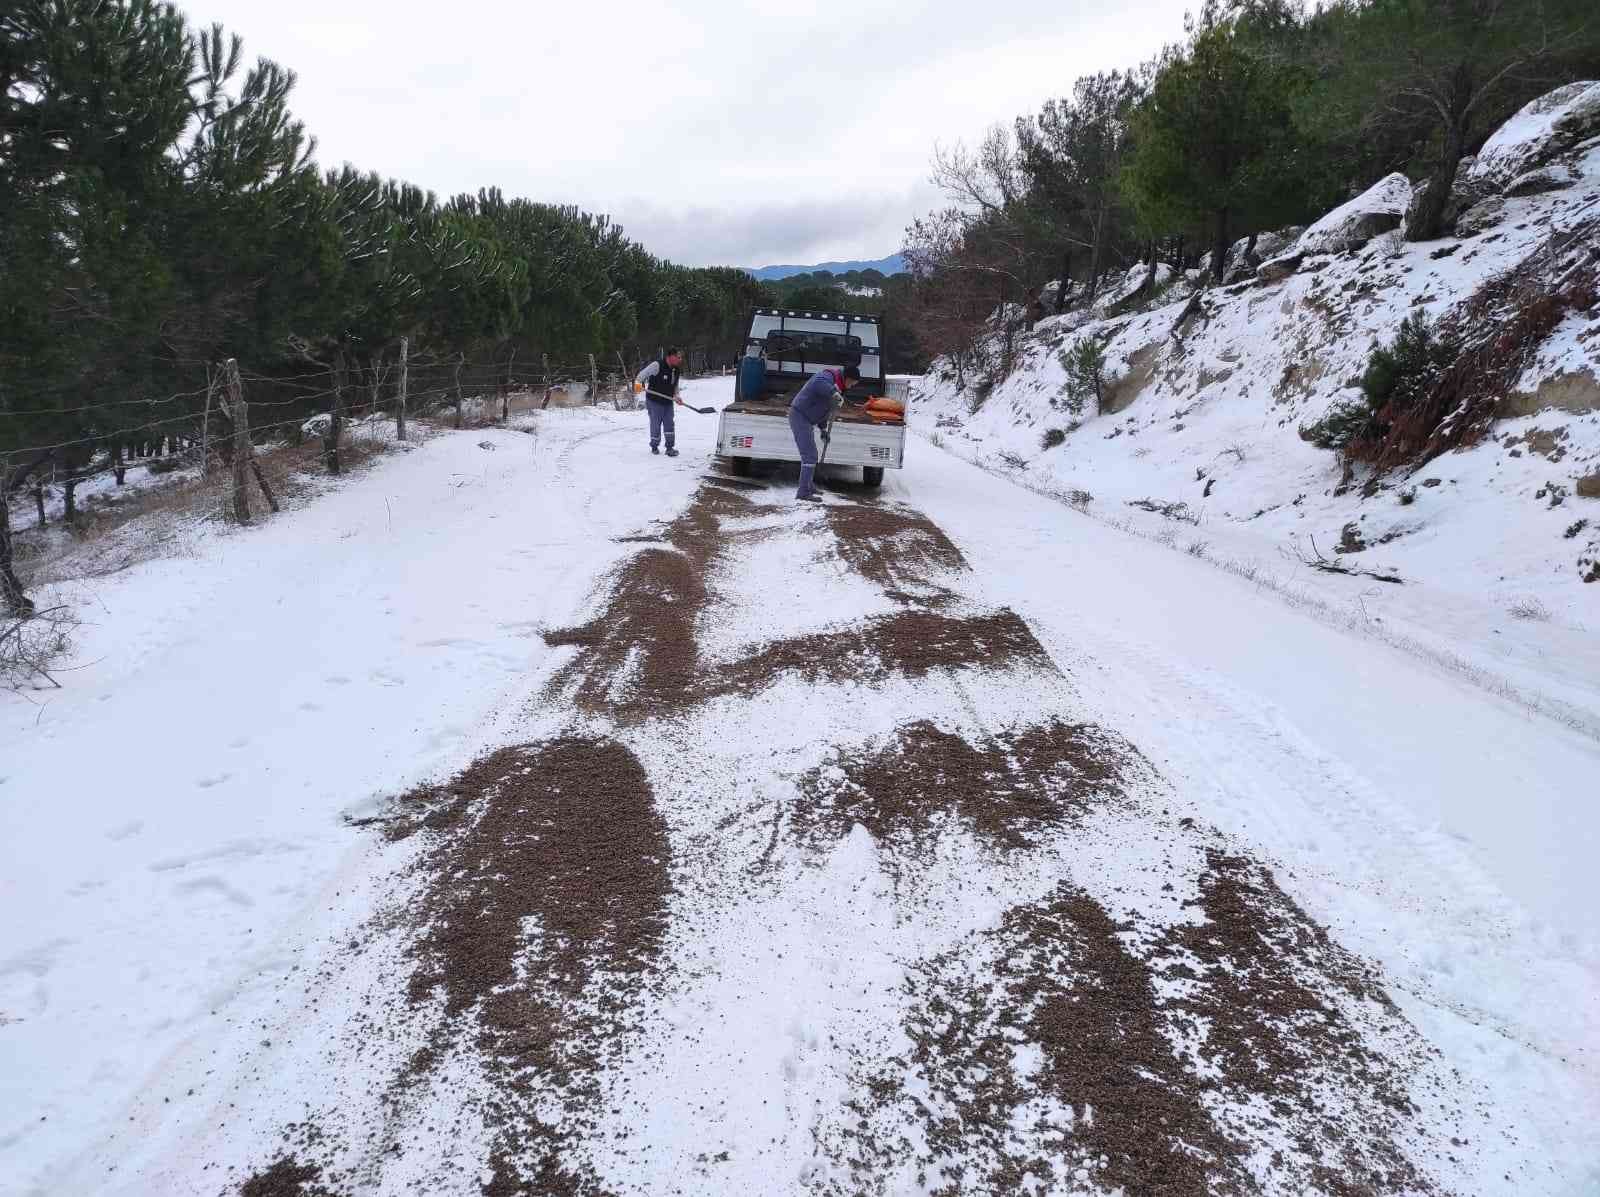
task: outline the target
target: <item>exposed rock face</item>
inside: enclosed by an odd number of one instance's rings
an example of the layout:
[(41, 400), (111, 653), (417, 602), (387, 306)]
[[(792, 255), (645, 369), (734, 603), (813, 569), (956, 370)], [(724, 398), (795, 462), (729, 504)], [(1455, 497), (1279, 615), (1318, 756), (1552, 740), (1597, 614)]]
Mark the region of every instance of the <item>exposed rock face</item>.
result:
[(1600, 378), (1593, 369), (1584, 368), (1556, 373), (1544, 379), (1531, 391), (1514, 391), (1507, 395), (1502, 405), (1502, 415), (1509, 417), (1533, 415), (1543, 410), (1552, 409), (1579, 415), (1600, 412)]
[(1399, 227), (1412, 200), (1412, 184), (1404, 174), (1396, 172), (1384, 178), (1360, 195), (1331, 212), (1305, 230), (1294, 249), (1301, 254), (1336, 253), (1358, 248), (1379, 235)]
[(1287, 229), (1259, 233), (1252, 249), (1249, 238), (1241, 238), (1231, 247), (1228, 255), (1224, 281), (1229, 284), (1243, 281), (1256, 275), (1258, 267), (1264, 262), (1280, 256), (1297, 240), (1304, 230), (1303, 226), (1293, 226)]
[(1547, 166), (1523, 173), (1506, 185), (1504, 195), (1511, 197), (1517, 197), (1540, 194), (1569, 187), (1576, 181), (1569, 172), (1557, 166)]
[(1277, 256), (1289, 249), (1305, 231), (1303, 226), (1292, 226), (1286, 229), (1263, 233), (1258, 237), (1255, 252), (1257, 258), (1264, 261)]
[(1293, 252), (1265, 261), (1257, 268), (1256, 277), (1263, 282), (1275, 282), (1283, 280), (1296, 272), (1304, 259), (1305, 253)]
[(1505, 205), (1503, 200), (1497, 197), (1489, 197), (1475, 204), (1458, 217), (1455, 224), (1456, 235), (1460, 237), (1471, 237), (1483, 232), (1497, 224), (1504, 217)]
[(1588, 139), (1600, 134), (1600, 82), (1586, 81), (1564, 85), (1529, 103), (1495, 132), (1483, 146), (1469, 174), (1470, 182), (1501, 190), (1528, 173), (1546, 165)]

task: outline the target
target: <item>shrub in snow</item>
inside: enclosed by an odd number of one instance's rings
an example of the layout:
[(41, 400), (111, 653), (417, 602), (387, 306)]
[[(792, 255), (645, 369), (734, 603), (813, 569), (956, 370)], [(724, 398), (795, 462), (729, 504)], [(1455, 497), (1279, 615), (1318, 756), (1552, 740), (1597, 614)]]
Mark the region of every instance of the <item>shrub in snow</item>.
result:
[(18, 613), (7, 613), (0, 608), (0, 687), (12, 689), (60, 687), (51, 675), (51, 670), (71, 649), (71, 633), (77, 622), (68, 607), (59, 606), (40, 611), (29, 610)]
[(1442, 373), (1459, 355), (1459, 345), (1437, 336), (1421, 311), (1406, 317), (1391, 345), (1375, 345), (1360, 381), (1361, 397), (1335, 404), (1320, 420), (1300, 428), (1300, 437), (1320, 448), (1343, 450), (1358, 442), (1374, 443), (1381, 440), (1392, 420), (1424, 398)]
[(1101, 414), (1105, 388), (1104, 351), (1091, 337), (1081, 337), (1061, 352), (1060, 361), (1066, 375), (1066, 406), (1076, 414), (1081, 413), (1089, 398), (1094, 400), (1096, 415)]
[(1337, 402), (1320, 420), (1299, 427), (1299, 436), (1319, 449), (1341, 450), (1352, 440), (1366, 432), (1373, 417), (1363, 398)]
[(1068, 432), (1061, 428), (1050, 428), (1045, 431), (1041, 439), (1041, 446), (1043, 450), (1048, 450), (1058, 446), (1064, 442)]
[(1508, 609), (1508, 614), (1515, 618), (1527, 620), (1544, 622), (1550, 620), (1550, 612), (1540, 600), (1534, 597), (1528, 597), (1514, 602)]
[(1421, 398), (1446, 366), (1453, 362), (1459, 352), (1459, 346), (1452, 341), (1437, 337), (1423, 312), (1412, 313), (1403, 321), (1393, 343), (1387, 346), (1379, 345), (1374, 348), (1360, 382), (1360, 386), (1367, 405), (1376, 414), (1386, 409), (1403, 410)]

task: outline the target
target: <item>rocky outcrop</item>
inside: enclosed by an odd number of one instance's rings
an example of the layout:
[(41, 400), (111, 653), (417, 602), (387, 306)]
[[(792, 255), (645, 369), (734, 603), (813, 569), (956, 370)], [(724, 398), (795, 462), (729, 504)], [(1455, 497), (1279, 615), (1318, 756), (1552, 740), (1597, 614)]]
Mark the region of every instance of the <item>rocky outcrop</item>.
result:
[(1269, 283), (1281, 281), (1293, 274), (1298, 270), (1306, 255), (1300, 252), (1292, 252), (1261, 263), (1256, 272), (1256, 278), (1260, 281)]
[(1281, 255), (1305, 232), (1303, 226), (1294, 226), (1286, 229), (1264, 232), (1255, 236), (1253, 247), (1250, 238), (1243, 238), (1235, 242), (1228, 254), (1224, 282), (1230, 284), (1244, 281), (1255, 276), (1260, 265)]
[(1295, 251), (1303, 255), (1319, 253), (1337, 253), (1359, 248), (1377, 236), (1399, 227), (1411, 202), (1413, 189), (1410, 181), (1404, 174), (1396, 172), (1384, 178), (1360, 195), (1332, 211), (1305, 230), (1295, 245)]
[(1512, 390), (1503, 399), (1499, 414), (1503, 417), (1531, 416), (1545, 410), (1557, 410), (1577, 415), (1600, 412), (1600, 379), (1592, 368), (1556, 371), (1543, 378), (1529, 390)]
[(1496, 131), (1482, 147), (1469, 174), (1470, 182), (1500, 190), (1600, 134), (1600, 82), (1586, 81), (1564, 85), (1529, 103)]
[(1519, 197), (1544, 193), (1570, 187), (1576, 181), (1572, 173), (1556, 165), (1550, 165), (1531, 170), (1518, 176), (1504, 187), (1504, 196)]
[(1504, 200), (1498, 197), (1491, 197), (1480, 201), (1461, 214), (1455, 222), (1455, 232), (1458, 237), (1468, 237), (1475, 236), (1494, 226), (1503, 218), (1506, 206)]

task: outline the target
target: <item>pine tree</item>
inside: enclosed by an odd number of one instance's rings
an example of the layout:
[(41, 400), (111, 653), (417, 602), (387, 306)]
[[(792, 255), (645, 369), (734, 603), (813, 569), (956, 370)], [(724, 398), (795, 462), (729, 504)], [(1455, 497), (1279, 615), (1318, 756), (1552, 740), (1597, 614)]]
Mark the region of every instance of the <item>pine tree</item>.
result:
[(1315, 125), (1338, 124), (1425, 139), (1427, 184), (1407, 217), (1407, 237), (1422, 241), (1442, 235), (1460, 160), (1519, 104), (1562, 78), (1561, 60), (1593, 53), (1600, 40), (1600, 21), (1593, 0), (1339, 0), (1324, 17), (1327, 34), (1323, 44), (1331, 65), (1325, 81), (1302, 111), (1302, 121)]
[(1291, 96), (1298, 72), (1275, 56), (1264, 52), (1252, 35), (1247, 16), (1228, 15), (1218, 0), (1208, 0), (1199, 17), (1190, 21), (1188, 44), (1169, 50), (1157, 64), (1149, 93), (1134, 109), (1132, 119), (1133, 149), (1122, 177), (1123, 188), (1144, 229), (1151, 235), (1192, 232), (1203, 236), (1212, 250), (1211, 268), (1216, 279), (1223, 278), (1228, 250), (1237, 233), (1268, 227), (1296, 206), (1297, 191), (1289, 168), (1295, 160)]

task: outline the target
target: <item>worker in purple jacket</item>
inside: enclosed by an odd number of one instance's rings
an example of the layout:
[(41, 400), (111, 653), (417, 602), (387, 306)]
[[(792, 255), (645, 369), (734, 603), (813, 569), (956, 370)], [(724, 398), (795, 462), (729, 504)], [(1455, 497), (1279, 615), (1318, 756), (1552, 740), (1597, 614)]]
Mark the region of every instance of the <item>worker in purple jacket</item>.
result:
[(860, 380), (859, 369), (852, 365), (842, 369), (828, 368), (813, 375), (795, 395), (788, 409), (788, 419), (802, 461), (797, 500), (821, 501), (813, 486), (818, 457), (814, 429), (821, 427), (823, 442), (826, 446), (833, 412), (844, 403), (844, 392)]

